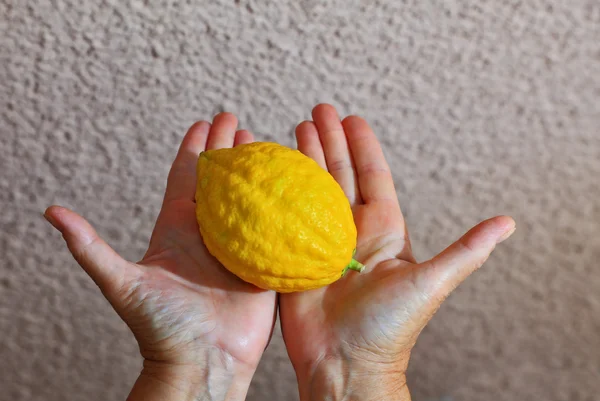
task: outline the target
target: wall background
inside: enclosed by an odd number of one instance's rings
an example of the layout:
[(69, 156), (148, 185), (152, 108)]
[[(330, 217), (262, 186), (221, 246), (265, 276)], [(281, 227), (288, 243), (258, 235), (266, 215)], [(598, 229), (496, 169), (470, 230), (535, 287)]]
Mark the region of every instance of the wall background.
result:
[[(0, 401), (124, 400), (141, 366), (131, 334), (64, 248), (61, 238), (42, 218), (41, 212), (51, 203), (65, 204), (86, 216), (117, 250), (133, 260), (142, 256), (158, 210), (169, 166), (184, 132), (196, 119), (207, 119), (223, 109), (237, 113), (243, 127), (255, 131), (260, 138), (293, 145), (293, 128), (317, 102), (333, 102), (343, 114), (360, 113), (373, 124), (389, 158), (419, 260), (431, 256), (483, 218), (502, 213), (513, 214), (519, 227), (514, 237), (499, 248), (487, 264), (452, 296), (424, 332), (414, 352), (409, 378), (415, 400), (597, 400), (600, 389), (600, 5), (597, 0), (399, 1), (279, 1), (276, 5), (254, 0), (184, 1), (0, 0), (0, 361)], [(278, 331), (250, 390), (249, 400), (295, 400), (295, 380)]]

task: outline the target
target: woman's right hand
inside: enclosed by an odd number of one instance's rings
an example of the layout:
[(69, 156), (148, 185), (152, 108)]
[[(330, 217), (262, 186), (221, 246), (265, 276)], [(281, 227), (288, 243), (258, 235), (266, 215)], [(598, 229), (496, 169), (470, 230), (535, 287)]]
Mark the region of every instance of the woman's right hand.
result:
[(516, 228), (512, 218), (503, 216), (490, 219), (479, 224), (448, 248), (432, 259), (418, 264), (413, 257), (405, 224), (398, 202), (391, 173), (374, 133), (363, 119), (352, 116), (340, 121), (335, 109), (328, 105), (319, 105), (313, 111), (313, 120), (299, 125), (296, 131), (299, 150), (316, 161), (331, 173), (345, 192), (352, 206), (358, 233), (357, 252), (355, 258), (368, 267), (362, 274), (351, 272), (330, 286), (312, 291), (280, 295), (280, 312), (282, 329), (287, 350), (297, 374), (301, 401), (330, 399), (391, 400), (410, 400), (405, 375), (412, 348), (419, 334), (448, 295), (468, 276), (484, 263), (497, 244), (508, 238)]

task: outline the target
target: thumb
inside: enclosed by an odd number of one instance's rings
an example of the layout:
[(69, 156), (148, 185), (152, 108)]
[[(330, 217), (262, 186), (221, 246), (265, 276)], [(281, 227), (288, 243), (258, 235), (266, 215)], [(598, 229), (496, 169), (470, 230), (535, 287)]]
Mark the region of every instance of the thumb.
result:
[(483, 265), (497, 245), (510, 237), (514, 232), (516, 228), (514, 220), (507, 216), (500, 216), (482, 222), (470, 230), (456, 242), (429, 261), (424, 263), (423, 272), (426, 278), (427, 293), (433, 298), (442, 301), (461, 283), (472, 273)]
[(100, 238), (94, 229), (83, 217), (68, 209), (57, 206), (51, 206), (45, 211), (44, 216), (63, 236), (71, 253), (76, 260), (109, 299), (129, 281), (134, 265), (126, 261), (111, 248), (105, 241)]

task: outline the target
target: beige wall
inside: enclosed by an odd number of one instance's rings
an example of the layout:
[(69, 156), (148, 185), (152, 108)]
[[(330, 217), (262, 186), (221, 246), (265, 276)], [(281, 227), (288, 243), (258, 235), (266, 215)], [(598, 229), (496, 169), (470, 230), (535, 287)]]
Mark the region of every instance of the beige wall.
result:
[[(336, 104), (344, 114), (359, 113), (372, 122), (385, 146), (420, 260), (440, 250), (481, 218), (502, 213), (512, 214), (518, 222), (518, 233), (498, 250), (486, 265), (451, 297), (422, 335), (414, 353), (409, 377), (415, 400), (531, 400), (592, 401), (600, 398), (600, 5), (597, 0), (397, 1), (280, 1), (268, 7), (261, 1), (145, 1), (0, 0), (0, 346), (0, 401), (124, 400), (140, 366), (135, 341), (92, 283), (71, 259), (58, 235), (42, 220), (41, 211), (52, 202), (69, 206), (87, 216), (114, 247), (132, 260), (141, 257), (160, 204), (168, 167), (184, 131), (194, 121), (225, 109), (239, 114), (242, 125), (261, 137), (292, 145), (292, 126), (309, 115), (310, 107), (323, 100)], [(296, 400), (294, 378), (278, 331), (251, 388), (249, 399)]]

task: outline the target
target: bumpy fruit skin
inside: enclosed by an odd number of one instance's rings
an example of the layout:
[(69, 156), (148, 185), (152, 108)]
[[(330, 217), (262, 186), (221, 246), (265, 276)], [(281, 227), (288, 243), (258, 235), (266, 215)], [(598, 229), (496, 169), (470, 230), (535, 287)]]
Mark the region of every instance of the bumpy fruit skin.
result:
[(302, 291), (322, 287), (340, 279), (345, 268), (351, 263), (356, 243), (357, 233), (349, 203), (338, 183), (315, 162), (298, 151), (273, 143), (256, 142), (227, 149), (205, 151), (200, 154), (197, 166), (196, 214), (201, 234), (210, 253), (230, 271), (242, 279), (261, 288), (284, 292)]

